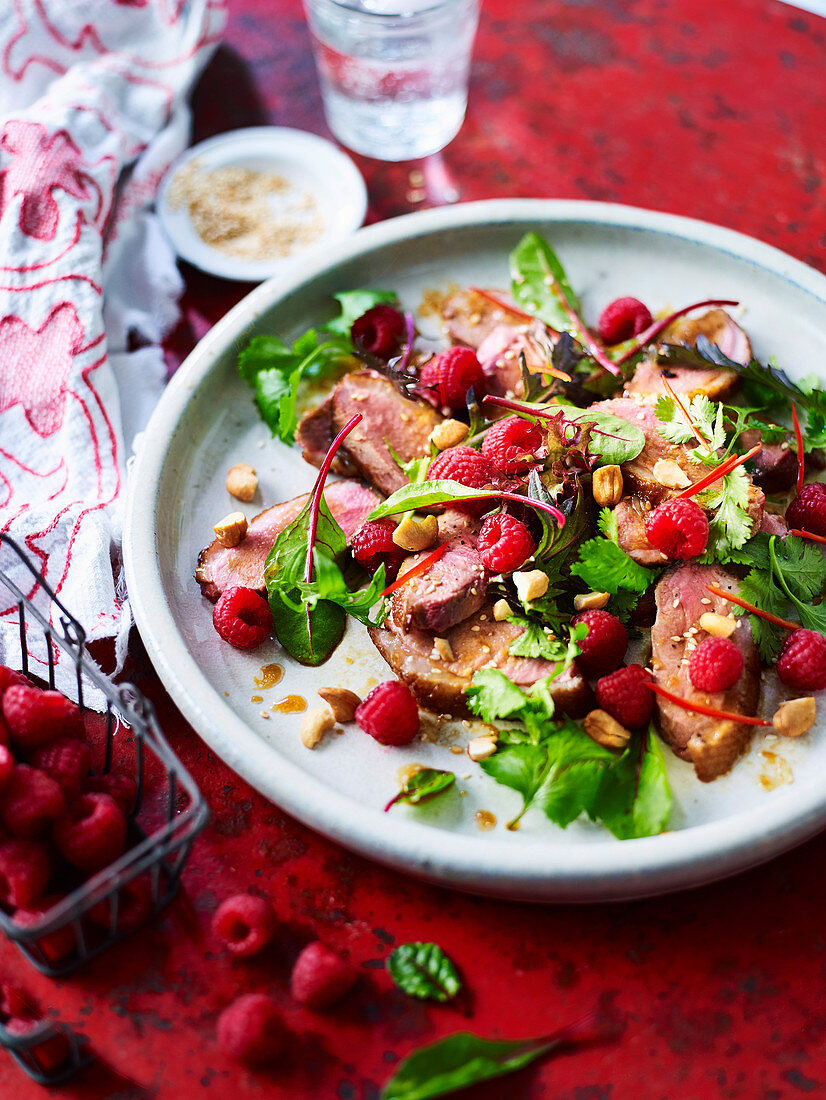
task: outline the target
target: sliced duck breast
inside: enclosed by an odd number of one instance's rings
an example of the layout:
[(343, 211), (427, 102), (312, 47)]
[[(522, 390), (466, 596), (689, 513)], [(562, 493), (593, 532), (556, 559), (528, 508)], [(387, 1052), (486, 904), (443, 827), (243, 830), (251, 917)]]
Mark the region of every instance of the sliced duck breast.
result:
[(492, 290), (491, 294), (503, 305), (498, 305), (475, 290), (463, 289), (448, 296), (442, 304), (441, 313), (443, 324), (448, 336), (453, 343), (465, 345), (477, 350), (496, 327), (504, 325), (510, 327), (526, 324), (523, 311), (513, 312), (507, 308), (507, 304), (512, 304), (518, 309), (509, 292), (502, 290)]
[[(737, 593), (737, 580), (718, 566), (704, 566), (688, 563), (667, 571), (656, 587), (657, 616), (651, 631), (653, 681), (680, 698), (728, 712), (754, 716), (759, 699), (760, 669), (759, 656), (747, 617), (740, 617), (731, 638), (744, 656), (744, 669), (737, 683), (727, 691), (709, 694), (694, 689), (689, 676), (689, 659), (696, 646), (707, 636), (700, 626), (701, 617), (706, 611), (729, 616), (733, 605), (708, 591), (707, 585), (712, 584), (725, 591)], [(656, 700), (658, 726), (663, 738), (677, 755), (693, 764), (699, 780), (708, 782), (726, 773), (750, 743), (753, 727), (692, 712), (658, 696)]]

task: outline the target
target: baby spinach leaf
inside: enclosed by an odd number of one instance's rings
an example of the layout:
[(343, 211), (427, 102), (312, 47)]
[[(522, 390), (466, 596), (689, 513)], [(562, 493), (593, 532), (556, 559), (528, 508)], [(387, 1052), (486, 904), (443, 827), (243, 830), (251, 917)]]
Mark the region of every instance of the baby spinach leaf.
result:
[(349, 291), (340, 292), (334, 295), (340, 306), (340, 314), (324, 326), (326, 331), (335, 333), (349, 337), (353, 322), (370, 309), (381, 304), (395, 305), (398, 300), (397, 295), (391, 291), (377, 291), (365, 289), (358, 289)]
[(397, 987), (410, 996), (423, 1000), (433, 1000), (444, 1003), (456, 996), (462, 984), (456, 967), (447, 955), (437, 944), (428, 942), (416, 942), (399, 945), (387, 959), (387, 969)]
[(589, 454), (597, 459), (596, 465), (620, 465), (637, 457), (641, 452), (645, 444), (645, 435), (640, 428), (614, 415), (597, 410), (584, 409), (572, 413), (566, 411), (565, 423), (575, 423), (590, 428), (587, 441)]
[(401, 789), (388, 803), (385, 808), (386, 813), (394, 804), (401, 803), (414, 805), (433, 799), (454, 785), (456, 776), (451, 772), (439, 769), (423, 768), (406, 779)]
[(549, 243), (536, 233), (528, 233), (520, 241), (509, 257), (512, 281), (512, 292), (515, 299), (526, 311), (543, 320), (556, 329), (565, 330), (571, 323), (551, 285), (548, 276), (552, 275), (574, 309), (579, 310), (578, 299), (570, 284), (564, 268)]
[(298, 613), (279, 591), (269, 592), (269, 604), (272, 615), (276, 637), (287, 652), (302, 664), (313, 667), (324, 663), (342, 640), (346, 625), (346, 612), (336, 604), (323, 601)]

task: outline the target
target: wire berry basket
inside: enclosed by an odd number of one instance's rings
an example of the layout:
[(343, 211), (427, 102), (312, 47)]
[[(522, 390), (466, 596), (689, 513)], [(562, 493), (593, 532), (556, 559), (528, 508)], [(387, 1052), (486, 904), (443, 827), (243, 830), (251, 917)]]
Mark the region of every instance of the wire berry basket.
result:
[[(0, 566), (0, 599), (10, 595), (19, 617), (20, 668), (54, 690), (56, 664), (65, 660), (74, 673), (78, 703), (83, 714), (92, 755), (94, 778), (120, 776), (129, 793), (127, 850), (119, 859), (82, 881), (70, 875), (53, 885), (63, 896), (37, 919), (21, 924), (0, 907), (0, 928), (41, 972), (51, 977), (67, 975), (155, 917), (173, 899), (194, 840), (208, 822), (209, 810), (195, 783), (162, 735), (151, 705), (132, 684), (111, 685), (88, 655), (85, 631), (12, 538), (0, 532), (0, 545), (17, 575), (31, 585), (27, 595), (6, 569)], [(43, 1068), (43, 1044), (50, 1036), (38, 1029), (24, 1035), (14, 1034), (0, 1022), (0, 1042), (40, 1083), (53, 1083), (85, 1064), (79, 1038), (68, 1033), (69, 1053), (52, 1074)], [(105, 703), (102, 715), (87, 709), (84, 701), (92, 692)], [(47, 606), (57, 623), (46, 618), (37, 604)], [(44, 1020), (53, 1031), (65, 1034), (65, 1030)]]

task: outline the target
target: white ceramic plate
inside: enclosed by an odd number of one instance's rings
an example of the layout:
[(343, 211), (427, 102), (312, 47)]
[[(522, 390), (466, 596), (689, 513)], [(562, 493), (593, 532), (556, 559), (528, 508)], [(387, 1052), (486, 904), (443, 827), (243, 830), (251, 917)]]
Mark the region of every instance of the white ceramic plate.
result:
[[(179, 255), (202, 270), (219, 277), (255, 282), (288, 274), (297, 260), (318, 254), (352, 234), (363, 222), (367, 207), (367, 195), (364, 180), (352, 160), (332, 142), (307, 132), (281, 127), (253, 127), (221, 134), (190, 148), (171, 168), (158, 190), (157, 209), (162, 226)], [(291, 215), (302, 220), (317, 214), (323, 225), (322, 234), (311, 244), (290, 256), (259, 261), (234, 257), (205, 243), (196, 231), (186, 207), (172, 208), (169, 199), (170, 186), (181, 169), (197, 160), (204, 171), (233, 167), (277, 174), (292, 186), (282, 197), (273, 200), (275, 212), (296, 206), (302, 196), (310, 196), (316, 205), (312, 210)]]
[[(157, 671), (187, 719), (226, 763), (294, 816), (328, 836), (383, 863), (462, 889), (519, 898), (577, 901), (639, 897), (706, 882), (759, 863), (806, 838), (826, 824), (826, 728), (778, 746), (760, 739), (730, 775), (708, 786), (698, 783), (690, 766), (668, 755), (675, 802), (669, 834), (619, 843), (600, 827), (578, 822), (562, 832), (536, 811), (527, 815), (519, 832), (509, 834), (502, 825), (518, 810), (519, 798), (443, 746), (417, 743), (403, 749), (384, 749), (353, 727), (311, 753), (299, 741), (300, 715), (279, 715), (268, 709), (275, 700), (296, 693), (317, 706), (316, 690), (321, 686), (346, 685), (361, 693), (388, 674), (361, 626), (352, 622), (341, 648), (321, 670), (307, 670), (288, 660), (273, 641), (254, 654), (241, 654), (219, 640), (211, 624), (211, 609), (192, 577), (198, 551), (211, 540), (211, 524), (235, 505), (223, 489), (225, 471), (236, 461), (250, 462), (259, 471), (260, 496), (245, 509), (250, 516), (311, 486), (315, 473), (294, 451), (271, 441), (236, 370), (237, 352), (254, 332), (293, 334), (332, 315), (331, 293), (362, 285), (397, 289), (405, 306), (418, 307), (424, 291), (456, 284), (507, 285), (507, 253), (525, 231), (536, 228), (553, 242), (583, 298), (585, 315), (593, 318), (609, 299), (630, 293), (658, 308), (710, 297), (738, 298), (746, 307), (743, 320), (760, 358), (775, 353), (789, 373), (804, 375), (826, 362), (826, 278), (764, 244), (709, 224), (624, 207), (566, 201), (506, 200), (419, 213), (368, 228), (328, 251), (324, 259), (297, 265), (288, 287), (267, 283), (256, 289), (211, 331), (173, 378), (149, 426), (132, 476), (125, 545), (128, 586), (137, 622)], [(399, 769), (414, 762), (456, 770), (461, 792), (427, 806), (381, 811), (397, 788)], [(269, 661), (285, 666), (284, 680), (275, 688), (258, 690), (253, 679)], [(494, 830), (480, 833), (473, 816), (478, 809), (491, 811), (499, 822)], [(795, 779), (766, 790), (786, 769)], [(425, 316), (421, 328), (433, 331), (437, 322)]]

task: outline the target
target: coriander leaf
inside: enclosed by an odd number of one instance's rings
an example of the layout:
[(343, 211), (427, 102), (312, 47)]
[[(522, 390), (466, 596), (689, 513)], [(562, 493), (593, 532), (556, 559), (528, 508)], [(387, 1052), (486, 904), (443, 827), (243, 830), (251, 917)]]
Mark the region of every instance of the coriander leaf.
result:
[(658, 575), (656, 571), (643, 567), (631, 559), (616, 543), (603, 538), (595, 538), (584, 543), (580, 549), (578, 561), (571, 566), (571, 573), (579, 577), (594, 591), (608, 592), (613, 594), (623, 589), (642, 594), (651, 585)]
[(696, 439), (695, 433), (674, 399), (663, 395), (658, 398), (655, 408), (655, 414), (661, 426), (659, 430), (662, 435), (671, 442), (678, 444), (693, 443)]
[(603, 772), (601, 783), (593, 805), (592, 817), (602, 821), (620, 840), (656, 835), (662, 832), (666, 825), (671, 811), (672, 797), (666, 774), (664, 757), (661, 746), (653, 730), (635, 733), (622, 756)]
[(455, 775), (451, 772), (439, 769), (422, 768), (405, 780), (401, 789), (388, 803), (385, 808), (386, 813), (394, 804), (403, 803), (414, 805), (431, 800), (451, 787), (455, 781)]
[(713, 512), (709, 520), (709, 538), (706, 552), (712, 560), (721, 561), (731, 551), (741, 548), (753, 533), (754, 521), (748, 511), (750, 480), (741, 465), (724, 476), (720, 490), (710, 489), (700, 494), (704, 507)]
[(238, 364), (240, 374), (251, 386), (259, 373), (266, 370), (274, 370), (287, 375), (298, 363), (303, 356), (297, 356), (289, 345), (279, 337), (274, 335), (259, 335), (252, 338), (239, 355)]
[(779, 563), (776, 550), (777, 536), (771, 536), (769, 540), (769, 554), (772, 576), (796, 608), (803, 627), (826, 634), (826, 603), (815, 605), (803, 602), (795, 595), (786, 579), (782, 568)]
[(353, 322), (370, 309), (380, 304), (396, 304), (398, 300), (397, 295), (390, 291), (376, 291), (364, 289), (340, 292), (334, 295), (341, 308), (339, 316), (328, 322), (324, 327), (326, 331), (349, 336)]
[(515, 656), (530, 658), (541, 658), (554, 661), (560, 659), (560, 655), (564, 655), (565, 647), (548, 627), (543, 627), (540, 623), (522, 616), (513, 615), (507, 620), (513, 623), (524, 627), (524, 632), (517, 637), (511, 644), (508, 652)]
[(810, 600), (821, 595), (826, 584), (826, 558), (819, 546), (801, 537), (790, 535), (775, 544), (775, 557), (786, 581), (794, 593), (802, 600)]
[(262, 419), (274, 434), (277, 430), (280, 418), (282, 398), (291, 393), (289, 377), (276, 368), (259, 371), (252, 380), (255, 401)]
[(495, 723), (497, 719), (517, 716), (526, 705), (526, 698), (522, 691), (514, 684), (499, 669), (483, 668), (474, 673), (471, 683), (464, 691), (469, 709), (489, 724)]
[(387, 969), (397, 987), (410, 996), (423, 1000), (433, 1000), (444, 1003), (456, 996), (461, 988), (461, 981), (456, 967), (444, 951), (436, 943), (416, 942), (399, 945), (387, 959)]
[[(752, 569), (739, 583), (739, 593), (743, 599), (771, 614), (784, 618), (788, 617), (788, 602), (772, 580), (770, 572), (759, 569)], [(753, 614), (748, 614), (754, 640), (763, 661), (767, 664), (773, 664), (779, 655), (786, 633), (781, 627)], [(746, 609), (732, 603), (732, 613), (737, 617), (747, 614)]]
[(558, 329), (568, 330), (570, 321), (549, 283), (548, 276), (553, 276), (575, 310), (579, 309), (578, 299), (570, 285), (564, 268), (548, 242), (535, 233), (528, 233), (520, 241), (509, 257), (512, 282), (512, 294), (517, 303), (530, 313)]

